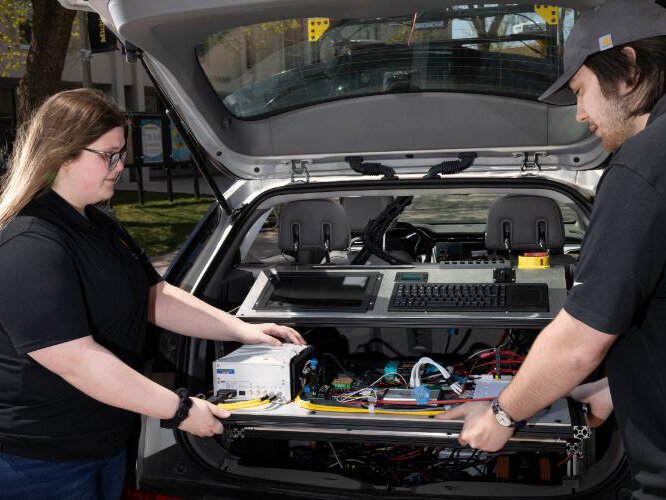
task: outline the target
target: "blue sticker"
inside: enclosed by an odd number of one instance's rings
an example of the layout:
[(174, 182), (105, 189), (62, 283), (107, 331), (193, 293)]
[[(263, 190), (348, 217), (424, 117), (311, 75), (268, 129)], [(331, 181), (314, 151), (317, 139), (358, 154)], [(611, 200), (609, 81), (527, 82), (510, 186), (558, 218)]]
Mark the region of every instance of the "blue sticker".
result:
[(221, 374), (233, 374), (235, 373), (235, 369), (227, 368), (217, 368), (216, 373)]

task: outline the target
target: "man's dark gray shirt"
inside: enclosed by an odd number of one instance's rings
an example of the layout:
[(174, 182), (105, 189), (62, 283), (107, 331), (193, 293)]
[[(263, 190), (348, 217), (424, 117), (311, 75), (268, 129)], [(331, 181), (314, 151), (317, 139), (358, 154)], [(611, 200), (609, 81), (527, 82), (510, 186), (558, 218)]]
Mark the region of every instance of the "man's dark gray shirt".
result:
[(666, 97), (662, 97), (651, 113), (645, 129), (625, 142), (613, 157), (599, 184), (589, 228), (582, 245), (580, 262), (577, 268), (573, 287), (565, 306), (567, 312), (590, 327), (618, 337), (609, 354), (607, 368), (616, 417), (631, 469), (640, 486), (638, 498), (665, 498), (666, 494), (666, 280), (664, 273), (666, 258)]

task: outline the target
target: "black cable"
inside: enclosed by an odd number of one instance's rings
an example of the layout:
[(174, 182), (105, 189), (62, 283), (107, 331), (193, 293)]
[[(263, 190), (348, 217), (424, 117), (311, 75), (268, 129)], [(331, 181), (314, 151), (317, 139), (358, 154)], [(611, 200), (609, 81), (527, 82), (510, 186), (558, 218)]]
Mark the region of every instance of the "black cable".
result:
[(384, 180), (393, 180), (398, 179), (393, 168), (387, 166), (379, 163), (364, 162), (362, 157), (356, 156), (345, 157), (345, 160), (355, 172), (361, 173), (363, 175), (382, 175)]
[[(450, 348), (451, 338), (456, 334), (452, 335), (451, 333), (448, 333), (448, 336), (445, 348), (444, 350), (444, 354), (447, 354), (448, 352), (449, 346)], [(457, 333), (457, 330), (456, 331)]]
[(463, 345), (467, 342), (471, 334), (472, 330), (473, 329), (467, 329), (465, 333), (465, 335), (462, 340), (456, 347), (451, 354), (458, 354)]
[(325, 352), (327, 353), (324, 353), (325, 358), (326, 356), (331, 358), (338, 366), (342, 371), (342, 373), (346, 374), (351, 376), (351, 374), (344, 366), (339, 360), (336, 356), (331, 353)]
[(379, 343), (385, 346), (390, 350), (397, 356), (403, 357), (404, 355), (386, 341), (378, 338), (374, 338), (363, 344), (359, 345), (359, 348), (364, 348), (365, 352), (369, 352), (369, 346), (373, 343)]
[(391, 224), (404, 210), (408, 206), (412, 203), (413, 197), (409, 196), (397, 198), (392, 202), (375, 218), (370, 220), (363, 231), (363, 246), (351, 263), (353, 265), (361, 265), (365, 264), (371, 255), (375, 255), (392, 265), (407, 264), (411, 263), (395, 257), (382, 249), (382, 240), (383, 236)]
[(460, 153), (458, 156), (459, 160), (444, 161), (430, 168), (424, 178), (425, 179), (439, 179), (439, 175), (450, 175), (462, 172), (471, 166), (478, 155), (472, 151), (467, 153)]

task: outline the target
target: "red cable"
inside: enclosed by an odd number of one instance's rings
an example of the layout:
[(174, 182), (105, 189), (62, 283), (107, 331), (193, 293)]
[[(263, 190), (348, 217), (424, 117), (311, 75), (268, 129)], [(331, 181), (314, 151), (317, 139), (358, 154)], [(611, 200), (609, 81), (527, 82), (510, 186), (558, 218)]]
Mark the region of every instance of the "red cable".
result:
[[(471, 402), (486, 401), (491, 401), (495, 399), (494, 397), (490, 397), (486, 398), (476, 398), (464, 399), (442, 400), (429, 400), (427, 403), (421, 404), (414, 401), (379, 401), (370, 404), (381, 405), (391, 405), (422, 406), (434, 404), (442, 405), (443, 404), (454, 404)], [(368, 404), (368, 402), (349, 401), (347, 402), (340, 402), (343, 404)]]

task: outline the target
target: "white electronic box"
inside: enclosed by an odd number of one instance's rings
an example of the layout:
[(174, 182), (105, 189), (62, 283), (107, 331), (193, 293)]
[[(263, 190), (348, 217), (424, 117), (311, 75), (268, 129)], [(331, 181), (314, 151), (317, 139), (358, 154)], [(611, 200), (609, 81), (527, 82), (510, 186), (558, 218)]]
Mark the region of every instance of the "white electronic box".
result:
[(214, 393), (226, 389), (236, 390), (237, 394), (234, 400), (248, 400), (270, 396), (283, 403), (290, 401), (296, 396), (298, 389), (297, 385), (299, 373), (305, 362), (312, 354), (312, 346), (290, 344), (286, 343), (279, 346), (273, 346), (266, 344), (244, 345), (227, 355), (216, 360), (213, 364)]

